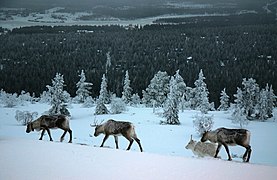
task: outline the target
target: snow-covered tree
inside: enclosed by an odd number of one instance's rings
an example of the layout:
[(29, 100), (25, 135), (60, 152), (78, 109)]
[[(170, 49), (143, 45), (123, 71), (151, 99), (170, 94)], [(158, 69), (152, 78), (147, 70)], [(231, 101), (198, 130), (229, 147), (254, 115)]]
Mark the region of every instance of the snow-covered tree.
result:
[(243, 99), (243, 106), (245, 110), (245, 114), (250, 118), (254, 116), (256, 116), (255, 111), (255, 106), (257, 105), (259, 98), (260, 92), (259, 85), (257, 84), (255, 79), (251, 78), (247, 80), (248, 79), (244, 78), (242, 83), (243, 87), (242, 89)]
[(262, 89), (260, 92), (258, 103), (256, 105), (255, 109), (255, 113), (256, 113), (258, 118), (263, 121), (273, 116), (272, 112), (273, 110), (273, 105), (276, 98), (276, 96), (274, 95), (272, 87), (269, 88), (268, 83), (265, 88), (266, 89)]
[(59, 114), (70, 115), (69, 111), (66, 108), (66, 104), (65, 104), (68, 100), (68, 98), (69, 94), (65, 91), (63, 89), (64, 85), (65, 87), (64, 82), (63, 75), (62, 75), (59, 73), (58, 72), (52, 81), (52, 86), (48, 85), (47, 86), (49, 92), (50, 98), (50, 105), (52, 105), (52, 107), (49, 111), (49, 114)]
[(108, 71), (108, 70), (111, 65), (111, 57), (110, 52), (107, 52), (106, 55), (106, 67), (105, 72), (107, 75)]
[(102, 100), (104, 104), (106, 104), (110, 102), (109, 95), (107, 88), (108, 87), (107, 82), (107, 80), (105, 74), (103, 74), (102, 79), (100, 90), (99, 100), (100, 98), (101, 102)]
[(49, 91), (43, 91), (41, 95), (40, 94), (39, 102), (42, 103), (50, 103), (51, 101), (51, 99)]
[(233, 120), (232, 118), (232, 123), (237, 124), (239, 124), (241, 128), (249, 123), (247, 118), (245, 116), (245, 109), (243, 101), (243, 93), (241, 89), (239, 88), (237, 88), (237, 93), (233, 96), (237, 99), (234, 100), (235, 104), (233, 105), (231, 109), (233, 110), (232, 114)]
[(159, 71), (150, 82), (150, 83), (146, 89), (146, 91), (143, 91), (143, 98), (142, 100), (145, 105), (149, 107), (153, 106), (154, 105), (156, 107), (161, 107), (165, 101), (166, 100), (166, 96), (169, 91), (169, 77), (167, 73), (168, 72), (163, 72)]
[(114, 95), (111, 100), (110, 110), (112, 114), (119, 114), (125, 111), (126, 111), (126, 105), (124, 101), (120, 98), (119, 98)]
[(196, 109), (200, 110), (201, 112), (206, 114), (211, 108), (208, 97), (209, 94), (206, 83), (204, 82), (205, 78), (203, 74), (203, 72), (201, 68), (197, 81), (196, 79), (195, 84), (194, 94), (195, 93), (194, 99), (196, 102)]
[(218, 110), (223, 111), (227, 111), (229, 108), (229, 97), (226, 92), (225, 88), (224, 88), (221, 93), (220, 100), (220, 107), (219, 105)]
[(76, 93), (76, 97), (74, 99), (79, 103), (84, 103), (85, 99), (89, 96), (91, 92), (89, 91), (93, 88), (90, 86), (94, 85), (92, 83), (86, 82), (86, 78), (85, 73), (82, 69), (80, 76), (79, 74), (80, 79), (78, 83), (76, 85), (78, 89), (77, 89)]
[(102, 101), (99, 97), (99, 100), (98, 98), (96, 102), (95, 113), (93, 114), (97, 115), (108, 114), (109, 112), (103, 101), (103, 99)]
[(194, 120), (193, 121), (193, 126), (194, 126), (197, 133), (201, 135), (205, 132), (211, 130), (214, 124), (213, 118), (212, 114), (211, 116), (206, 115), (202, 113), (201, 114), (201, 115), (198, 114), (196, 115)]
[(122, 100), (127, 104), (129, 104), (131, 100), (132, 94), (132, 88), (130, 86), (130, 82), (129, 75), (128, 71), (126, 71), (125, 76), (123, 89), (122, 96)]
[(170, 82), (170, 92), (168, 93), (166, 102), (164, 106), (164, 110), (163, 115), (166, 119), (165, 123), (163, 120), (161, 123), (177, 125), (180, 124), (178, 113), (179, 113), (178, 102), (179, 95), (178, 92), (178, 85), (176, 79), (173, 77), (171, 77)]
[(138, 93), (132, 95), (130, 105), (132, 106), (136, 106), (134, 107), (138, 106), (141, 102), (140, 95), (139, 97)]
[(22, 105), (26, 104), (24, 103), (27, 102), (32, 102), (33, 101), (33, 97), (31, 96), (29, 92), (24, 92), (26, 91), (22, 90), (20, 95), (18, 97), (19, 103)]
[(105, 103), (108, 103), (109, 100), (108, 95), (107, 87), (107, 83), (106, 79), (105, 74), (103, 74), (102, 79), (100, 93), (99, 97), (96, 102), (95, 115), (106, 114), (108, 114), (108, 110), (106, 106), (105, 107)]
[(1, 98), (0, 100), (5, 107), (11, 108), (18, 105), (19, 103), (18, 97), (17, 93), (9, 94), (11, 93), (6, 93), (5, 91), (1, 90), (0, 98)]
[(274, 104), (276, 101), (277, 97), (274, 93), (272, 86), (272, 84), (268, 89), (268, 85), (267, 83), (266, 89), (268, 93), (267, 92), (268, 102), (267, 114), (269, 118), (273, 116), (273, 112)]
[(179, 74), (179, 70), (177, 70), (174, 76), (174, 77), (176, 81), (176, 87), (177, 85), (176, 93), (178, 101), (177, 104), (178, 102), (178, 106), (180, 106), (181, 101), (182, 103), (184, 96), (185, 98), (186, 89), (186, 85), (181, 75)]
[(88, 96), (85, 100), (82, 106), (82, 107), (87, 108), (93, 107), (95, 103), (94, 99), (90, 96)]

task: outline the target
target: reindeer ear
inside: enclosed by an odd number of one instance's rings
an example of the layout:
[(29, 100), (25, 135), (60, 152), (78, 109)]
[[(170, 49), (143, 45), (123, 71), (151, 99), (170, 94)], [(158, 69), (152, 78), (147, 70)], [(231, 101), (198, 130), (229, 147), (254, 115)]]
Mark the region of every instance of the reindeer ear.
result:
[(192, 139), (192, 134), (191, 136), (191, 141)]

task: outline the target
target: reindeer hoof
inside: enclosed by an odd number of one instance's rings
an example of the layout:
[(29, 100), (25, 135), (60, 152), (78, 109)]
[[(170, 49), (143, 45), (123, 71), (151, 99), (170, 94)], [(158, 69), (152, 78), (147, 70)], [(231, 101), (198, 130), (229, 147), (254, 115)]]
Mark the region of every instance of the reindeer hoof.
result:
[(72, 141), (70, 141), (67, 143), (72, 143)]

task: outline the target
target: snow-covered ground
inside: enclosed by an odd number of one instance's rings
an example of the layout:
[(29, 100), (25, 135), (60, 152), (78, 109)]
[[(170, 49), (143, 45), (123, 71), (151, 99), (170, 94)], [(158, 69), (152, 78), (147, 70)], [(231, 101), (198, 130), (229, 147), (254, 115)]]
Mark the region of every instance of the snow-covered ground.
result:
[[(65, 142), (68, 140), (68, 135), (63, 143), (58, 142), (59, 138), (63, 132), (62, 130), (53, 130), (51, 131), (54, 142), (49, 142), (49, 138), (46, 133), (42, 142), (38, 140), (40, 132), (35, 132), (28, 134), (25, 133), (26, 127), (19, 124), (15, 119), (15, 111), (20, 110), (37, 111), (40, 115), (45, 111), (51, 108), (49, 105), (37, 103), (23, 106), (18, 106), (14, 108), (6, 108), (0, 105), (0, 179), (277, 179), (277, 158), (276, 154), (277, 144), (277, 121), (274, 117), (267, 122), (250, 122), (246, 128), (250, 130), (252, 134), (251, 139), (252, 155), (249, 163), (242, 163), (240, 158), (233, 158), (233, 162), (226, 161), (227, 156), (223, 147), (220, 152), (221, 159), (207, 158), (196, 158), (191, 151), (184, 148), (192, 134), (194, 139), (199, 140), (200, 136), (196, 133), (192, 122), (197, 111), (187, 110), (179, 114), (181, 126), (165, 125), (159, 125), (160, 120), (164, 120), (160, 115), (163, 109), (157, 109), (154, 115), (152, 108), (140, 108), (128, 107), (128, 111), (124, 113), (115, 115), (105, 115), (93, 116), (94, 108), (82, 108), (81, 105), (74, 104), (70, 106), (69, 110), (72, 116), (70, 122), (74, 137), (72, 145)], [(137, 134), (140, 139), (145, 152), (141, 153), (136, 143), (134, 143), (130, 151), (124, 151), (128, 144), (127, 140), (122, 137), (119, 138), (119, 150), (114, 149), (114, 140), (111, 136), (105, 144), (106, 148), (99, 147), (104, 136), (92, 137), (93, 130), (90, 126), (96, 117), (99, 121), (111, 118), (121, 120), (132, 121), (135, 125)], [(231, 123), (230, 114), (225, 112), (209, 112), (209, 114), (213, 114), (214, 128), (220, 127), (239, 128), (239, 126)], [(239, 157), (244, 153), (245, 149), (238, 146), (230, 147), (231, 153), (235, 156)]]

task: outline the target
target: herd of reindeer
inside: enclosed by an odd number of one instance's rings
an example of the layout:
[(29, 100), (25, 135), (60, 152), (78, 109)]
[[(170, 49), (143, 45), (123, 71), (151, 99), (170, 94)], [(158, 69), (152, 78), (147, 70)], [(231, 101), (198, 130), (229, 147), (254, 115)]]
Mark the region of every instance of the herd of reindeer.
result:
[[(191, 136), (190, 140), (185, 149), (191, 149), (195, 155), (200, 156), (198, 157), (211, 156), (217, 158), (220, 150), (223, 145), (227, 153), (229, 162), (232, 160), (229, 150), (228, 145), (238, 145), (244, 147), (246, 150), (243, 156), (243, 161), (248, 163), (251, 155), (250, 136), (250, 131), (243, 129), (236, 129), (218, 128), (217, 130), (204, 132), (200, 142), (194, 141)], [(126, 150), (130, 150), (134, 140), (139, 146), (141, 153), (143, 150), (140, 141), (136, 134), (135, 129), (133, 124), (129, 122), (117, 121), (111, 119), (101, 124), (94, 123), (96, 124), (90, 126), (95, 127), (94, 137), (96, 137), (100, 134), (104, 134), (104, 138), (100, 147), (103, 147), (105, 142), (110, 135), (114, 136), (116, 147), (118, 150), (118, 136), (122, 135), (130, 142)], [(53, 141), (51, 136), (50, 129), (59, 128), (65, 131), (64, 132), (59, 140), (62, 142), (67, 132), (70, 134), (69, 143), (72, 143), (72, 130), (70, 129), (69, 118), (63, 115), (43, 115), (35, 120), (27, 124), (26, 134), (34, 130), (38, 131), (42, 130), (42, 132), (39, 140), (41, 141), (46, 130), (51, 141)], [(209, 139), (210, 143), (207, 142)]]

